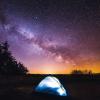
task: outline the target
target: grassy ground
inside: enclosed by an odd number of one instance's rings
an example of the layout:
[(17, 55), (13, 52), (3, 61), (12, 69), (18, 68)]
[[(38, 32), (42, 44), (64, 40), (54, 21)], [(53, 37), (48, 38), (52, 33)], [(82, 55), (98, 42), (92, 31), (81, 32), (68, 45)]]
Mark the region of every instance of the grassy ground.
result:
[(60, 97), (52, 95), (44, 94), (40, 93), (36, 93), (34, 90), (37, 85), (46, 75), (30, 75), (26, 76), (0, 76), (0, 100), (8, 100), (6, 99), (13, 100), (57, 100), (55, 99), (60, 100), (100, 100), (100, 75), (55, 75), (61, 82), (69, 93), (70, 96), (68, 97)]

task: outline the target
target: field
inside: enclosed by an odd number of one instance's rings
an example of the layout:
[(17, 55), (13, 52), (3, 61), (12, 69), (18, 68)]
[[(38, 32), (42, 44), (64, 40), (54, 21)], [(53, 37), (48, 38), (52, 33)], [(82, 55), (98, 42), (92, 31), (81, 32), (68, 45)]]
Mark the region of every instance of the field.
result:
[(61, 97), (53, 95), (38, 93), (34, 91), (34, 90), (37, 85), (46, 75), (29, 75), (25, 76), (0, 76), (0, 100), (31, 100), (100, 100), (100, 75), (55, 75), (53, 76), (57, 77), (66, 89), (68, 91), (69, 95), (68, 97)]

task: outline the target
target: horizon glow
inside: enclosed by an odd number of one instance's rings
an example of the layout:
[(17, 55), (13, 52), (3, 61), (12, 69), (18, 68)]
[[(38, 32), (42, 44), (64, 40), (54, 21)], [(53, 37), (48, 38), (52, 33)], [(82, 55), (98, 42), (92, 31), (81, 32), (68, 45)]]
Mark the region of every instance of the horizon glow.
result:
[(17, 60), (21, 62), (28, 68), (29, 72), (29, 73), (36, 74), (67, 74), (71, 73), (71, 71), (75, 69), (80, 70), (90, 70), (94, 73), (100, 73), (100, 17), (99, 19), (100, 11), (99, 2), (96, 0), (87, 1), (89, 0), (76, 1), (72, 1), (68, 0), (69, 1), (62, 0), (56, 1), (58, 0), (29, 0), (31, 1), (26, 0), (22, 1), (14, 0), (0, 0), (0, 42), (5, 41), (7, 40), (10, 46), (9, 50), (11, 51), (13, 55)]

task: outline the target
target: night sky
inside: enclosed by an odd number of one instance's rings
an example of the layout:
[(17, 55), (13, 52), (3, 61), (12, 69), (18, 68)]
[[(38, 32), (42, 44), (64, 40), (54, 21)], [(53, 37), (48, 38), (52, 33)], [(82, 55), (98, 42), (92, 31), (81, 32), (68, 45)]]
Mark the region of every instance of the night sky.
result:
[(65, 74), (70, 73), (72, 69), (90, 70), (95, 73), (96, 73), (100, 72), (100, 0), (0, 0), (0, 41), (4, 41), (7, 40), (10, 45), (10, 50), (11, 50), (14, 57), (19, 61), (20, 61), (29, 69), (30, 73), (45, 74)]

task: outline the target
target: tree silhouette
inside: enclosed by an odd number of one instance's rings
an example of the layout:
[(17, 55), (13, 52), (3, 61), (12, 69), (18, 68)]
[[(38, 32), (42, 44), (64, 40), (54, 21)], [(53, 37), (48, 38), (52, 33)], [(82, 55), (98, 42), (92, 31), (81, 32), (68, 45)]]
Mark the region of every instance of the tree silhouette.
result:
[(71, 74), (92, 74), (92, 71), (90, 70), (82, 70), (84, 71), (80, 70), (72, 70)]
[(74, 70), (70, 73), (73, 74), (82, 74), (84, 73), (80, 70)]
[(9, 48), (8, 42), (7, 41), (3, 43), (0, 43), (0, 74), (7, 75), (17, 75), (26, 74), (28, 71), (26, 67), (23, 67), (25, 66), (21, 63), (16, 61), (16, 60), (12, 55), (10, 51), (8, 50)]

